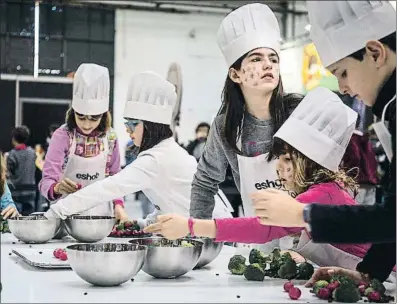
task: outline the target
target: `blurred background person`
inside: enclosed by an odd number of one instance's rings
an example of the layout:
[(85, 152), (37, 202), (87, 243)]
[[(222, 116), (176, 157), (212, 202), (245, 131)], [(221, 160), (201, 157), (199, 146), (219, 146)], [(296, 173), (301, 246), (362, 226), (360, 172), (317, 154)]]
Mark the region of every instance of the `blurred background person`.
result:
[(197, 161), (199, 160), (203, 152), (206, 143), (210, 128), (209, 124), (205, 122), (202, 122), (196, 127), (195, 132), (195, 139), (189, 142), (189, 143), (186, 148), (187, 152), (191, 155), (195, 157)]
[(21, 126), (15, 128), (12, 132), (12, 144), (14, 148), (9, 152), (6, 163), (7, 163), (8, 182), (14, 200), (17, 204), (22, 215), (27, 215), (35, 211), (36, 207), (36, 191), (35, 174), (36, 167), (35, 162), (36, 158), (36, 154), (34, 150), (26, 145), (30, 136), (30, 130), (25, 126)]

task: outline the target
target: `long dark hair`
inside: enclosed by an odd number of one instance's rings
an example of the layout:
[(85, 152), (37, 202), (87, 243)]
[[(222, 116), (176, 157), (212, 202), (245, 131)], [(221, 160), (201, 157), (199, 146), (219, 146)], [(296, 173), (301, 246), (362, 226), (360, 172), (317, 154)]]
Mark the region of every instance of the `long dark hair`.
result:
[[(222, 105), (218, 113), (218, 114), (225, 114), (224, 133), (227, 142), (236, 153), (241, 155), (242, 153), (237, 146), (237, 138), (242, 135), (241, 125), (245, 109), (245, 100), (239, 84), (232, 81), (228, 74), (227, 75), (223, 91), (222, 92)], [(279, 83), (272, 94), (269, 105), (269, 110), (274, 126), (274, 133), (278, 130), (288, 117), (291, 112), (291, 108), (294, 109), (304, 96), (297, 94), (292, 94), (284, 95), (283, 85), (280, 75)], [(236, 70), (240, 70), (243, 59), (247, 56), (248, 53), (238, 59), (231, 67)], [(273, 158), (272, 153), (269, 153), (268, 161)]]
[(143, 121), (143, 126), (144, 130), (143, 131), (142, 142), (140, 147), (139, 152), (140, 153), (147, 150), (152, 148), (156, 145), (160, 143), (160, 142), (173, 136), (173, 133), (169, 125), (151, 122), (147, 121)]

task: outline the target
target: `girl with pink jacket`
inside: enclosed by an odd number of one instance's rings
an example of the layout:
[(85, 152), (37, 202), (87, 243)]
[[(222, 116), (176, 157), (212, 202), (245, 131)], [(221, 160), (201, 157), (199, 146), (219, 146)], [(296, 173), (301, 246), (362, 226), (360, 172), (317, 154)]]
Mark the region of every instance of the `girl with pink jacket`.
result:
[[(318, 88), (308, 93), (284, 124), (274, 136), (273, 153), (278, 158), (277, 165), (277, 172), (286, 190), (298, 192), (297, 200), (304, 204), (318, 203), (325, 204), (347, 204), (352, 205), (356, 203), (347, 190), (355, 187), (355, 181), (338, 168), (342, 158), (354, 130), (357, 114), (343, 103), (337, 95), (325, 88)], [(301, 234), (296, 251), (305, 258), (320, 266), (338, 266), (350, 269), (355, 269), (356, 265), (362, 259), (369, 248), (370, 244), (316, 244), (311, 241), (310, 231), (300, 228), (267, 226), (260, 223), (259, 217), (206, 220), (187, 218), (176, 215), (160, 215), (157, 223), (146, 228), (145, 232), (159, 233), (170, 239), (176, 239), (187, 235), (214, 238), (218, 243), (222, 241), (255, 244), (261, 244), (290, 235), (297, 233)], [(252, 195), (253, 203), (260, 197), (261, 191)]]

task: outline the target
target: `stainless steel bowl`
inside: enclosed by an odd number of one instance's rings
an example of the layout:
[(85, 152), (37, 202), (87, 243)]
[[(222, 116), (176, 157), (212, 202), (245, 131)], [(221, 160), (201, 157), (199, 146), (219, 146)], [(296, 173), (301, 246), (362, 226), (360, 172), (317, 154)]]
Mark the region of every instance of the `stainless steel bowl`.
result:
[(116, 222), (115, 217), (107, 216), (72, 216), (65, 219), (65, 224), (67, 232), (74, 238), (79, 241), (89, 243), (101, 241), (109, 235)]
[(25, 243), (45, 243), (53, 238), (59, 229), (61, 221), (60, 219), (47, 219), (41, 215), (30, 215), (28, 216), (22, 216), (14, 218), (8, 219), (9, 228), (12, 234), (19, 240)]
[[(146, 273), (156, 278), (168, 279), (169, 278), (175, 278), (184, 275), (195, 267), (200, 257), (202, 250), (203, 242), (199, 240), (183, 239), (172, 241), (159, 237), (151, 237), (149, 238), (142, 238), (130, 240), (129, 243), (142, 245), (148, 247), (147, 252), (146, 259), (142, 270)], [(195, 246), (191, 247), (182, 247), (182, 241), (186, 241)]]
[(201, 255), (199, 260), (195, 268), (196, 269), (203, 267), (209, 264), (217, 258), (221, 251), (223, 247), (224, 243), (222, 242), (216, 242), (212, 239), (208, 238), (194, 238), (195, 240), (199, 240), (203, 242), (203, 247)]
[(106, 287), (119, 285), (124, 283), (133, 278), (141, 269), (144, 263), (147, 249), (147, 247), (136, 244), (120, 243), (99, 243), (95, 244), (76, 244), (66, 247), (68, 257), (68, 261), (71, 267), (80, 278), (93, 285)]

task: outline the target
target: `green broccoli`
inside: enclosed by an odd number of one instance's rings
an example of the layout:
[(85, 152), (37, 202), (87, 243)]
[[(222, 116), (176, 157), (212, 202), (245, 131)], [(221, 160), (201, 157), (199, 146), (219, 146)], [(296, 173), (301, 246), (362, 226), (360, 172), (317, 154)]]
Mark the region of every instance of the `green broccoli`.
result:
[(306, 280), (310, 279), (314, 272), (314, 268), (312, 264), (305, 262), (298, 265), (298, 267), (297, 272), (298, 270), (297, 279)]
[(318, 280), (320, 281), (315, 282), (313, 288), (313, 292), (317, 295), (319, 290), (322, 288), (326, 288), (329, 284), (327, 281), (323, 280)]
[(271, 253), (271, 260), (274, 261), (278, 261), (280, 259), (281, 253), (279, 248), (274, 248), (272, 252)]
[(11, 232), (9, 228), (7, 220), (4, 219), (3, 216), (0, 215), (0, 232), (3, 233), (9, 233)]
[(380, 295), (384, 295), (386, 291), (386, 289), (382, 283), (378, 280), (377, 279), (373, 279), (370, 281), (370, 285), (374, 290), (375, 291), (376, 291), (380, 293)]
[(258, 263), (253, 263), (255, 264), (248, 265), (244, 273), (245, 278), (250, 281), (263, 281), (265, 277), (265, 273)]
[(285, 262), (293, 260), (291, 254), (288, 252), (283, 253), (280, 257), (280, 261), (281, 263), (285, 263)]
[(244, 264), (237, 264), (235, 267), (230, 270), (233, 275), (243, 275), (245, 273), (247, 266)]
[(333, 295), (333, 299), (338, 302), (347, 303), (354, 303), (360, 300), (361, 296), (358, 288), (353, 284), (353, 285), (349, 283), (342, 283), (339, 287), (334, 290)]
[(278, 271), (278, 274), (281, 279), (287, 279), (289, 280), (295, 278), (297, 273), (297, 269), (296, 262), (293, 260), (287, 260), (285, 263), (281, 264), (281, 265)]
[(251, 250), (249, 256), (249, 263), (252, 264), (257, 263), (261, 264), (265, 264), (268, 260), (268, 256), (266, 254), (259, 250), (254, 248), (254, 249)]
[(348, 277), (341, 275), (335, 275), (331, 277), (330, 283), (337, 281), (341, 284), (347, 284), (356, 286), (355, 285), (355, 284), (353, 280), (352, 280)]
[(232, 273), (232, 274), (241, 275), (244, 273), (246, 265), (245, 266), (246, 258), (241, 255), (235, 255), (229, 260), (228, 267), (229, 271), (233, 272)]

